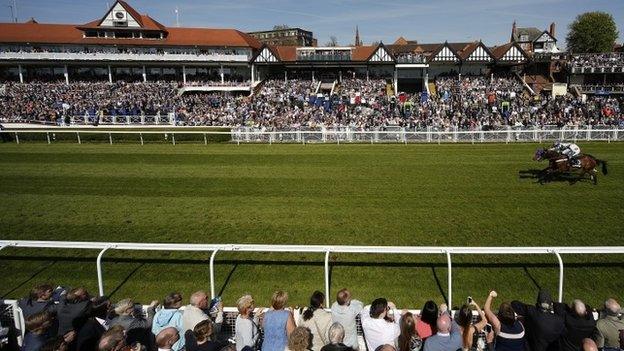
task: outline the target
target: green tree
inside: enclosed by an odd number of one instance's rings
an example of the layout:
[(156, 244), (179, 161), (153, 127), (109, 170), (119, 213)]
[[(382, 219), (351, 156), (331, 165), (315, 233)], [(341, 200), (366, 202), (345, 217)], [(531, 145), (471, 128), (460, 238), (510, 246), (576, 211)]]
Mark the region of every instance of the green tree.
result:
[(570, 24), (568, 34), (566, 38), (568, 50), (575, 53), (591, 53), (608, 52), (612, 51), (614, 43), (618, 36), (618, 31), (612, 15), (608, 13), (596, 11), (597, 12), (589, 12), (578, 15), (574, 21)]

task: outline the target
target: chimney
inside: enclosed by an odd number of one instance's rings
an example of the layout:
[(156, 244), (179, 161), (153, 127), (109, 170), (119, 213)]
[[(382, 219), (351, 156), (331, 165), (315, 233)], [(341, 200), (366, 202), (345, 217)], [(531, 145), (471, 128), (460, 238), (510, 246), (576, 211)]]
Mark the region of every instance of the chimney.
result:
[(516, 21), (514, 20), (512, 27), (511, 37), (510, 42), (515, 40), (516, 32)]
[(552, 37), (555, 37), (555, 22), (552, 22), (550, 25), (550, 27), (549, 32)]

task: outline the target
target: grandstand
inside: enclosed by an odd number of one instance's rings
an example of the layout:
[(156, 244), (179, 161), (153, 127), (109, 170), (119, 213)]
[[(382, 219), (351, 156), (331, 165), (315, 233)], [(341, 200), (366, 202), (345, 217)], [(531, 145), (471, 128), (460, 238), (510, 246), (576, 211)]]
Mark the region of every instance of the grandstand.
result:
[[(381, 314), (405, 325), (411, 312), (417, 318), (402, 333), (422, 333), (427, 306), (435, 311), (427, 334), (414, 334), (408, 349), (395, 334), (382, 351), (428, 351), (426, 339), (445, 327), (474, 328), (473, 343), (436, 351), (485, 350), (488, 337), (506, 335), (494, 313), (482, 314), (466, 297), (480, 304), (499, 296), (509, 304), (514, 326), (527, 325), (523, 343), (539, 340), (529, 306), (548, 289), (554, 298), (542, 311), (558, 325), (580, 319), (590, 325), (592, 334), (569, 323), (555, 335), (556, 345), (573, 345), (560, 351), (578, 351), (585, 336), (600, 346), (618, 348), (598, 332), (597, 320), (624, 319), (615, 299), (621, 299), (624, 250), (619, 233), (623, 224), (624, 182), (624, 54), (572, 54), (559, 50), (554, 22), (548, 29), (512, 26), (510, 38), (498, 43), (470, 40), (423, 43), (402, 37), (390, 44), (362, 45), (358, 32), (354, 46), (287, 46), (266, 44), (237, 29), (168, 27), (122, 0), (115, 1), (101, 17), (84, 24), (0, 23), (0, 228), (0, 350), (13, 350), (68, 326), (51, 349), (74, 348), (73, 331), (79, 334), (84, 323), (109, 327), (115, 318), (126, 318), (125, 330), (141, 329), (148, 340), (156, 339), (151, 301), (175, 292), (176, 307), (158, 309), (163, 313), (194, 313), (212, 322), (211, 351), (225, 351), (226, 344), (240, 344), (240, 318), (245, 316), (240, 297), (252, 293), (257, 314), (269, 307), (280, 310), (273, 294), (287, 289), (296, 326), (320, 322), (314, 315), (328, 312), (346, 286), (363, 305), (376, 305)], [(536, 148), (548, 148), (554, 140), (574, 141), (586, 152), (609, 162), (609, 171), (594, 185), (572, 174), (555, 174), (549, 184), (537, 184), (544, 164), (530, 160)], [(361, 310), (349, 317), (360, 351), (373, 351), (366, 321), (377, 312)], [(106, 297), (123, 310), (82, 308), (102, 302), (94, 297)], [(46, 312), (32, 319), (33, 304), (55, 312), (58, 323), (51, 323)], [(314, 310), (312, 322), (303, 318), (304, 305)], [(483, 325), (486, 320), (494, 327), (490, 334)], [(121, 339), (131, 344), (135, 333)], [(179, 334), (195, 329), (178, 327)], [(158, 350), (148, 342), (146, 351)]]
[[(331, 128), (351, 128), (355, 130), (381, 130), (398, 127), (413, 130), (435, 129), (486, 130), (513, 127), (617, 127), (623, 124), (621, 95), (624, 78), (621, 54), (569, 55), (559, 50), (554, 25), (545, 31), (513, 25), (509, 43), (487, 45), (480, 41), (463, 42), (421, 43), (401, 37), (392, 44), (322, 47), (273, 46), (259, 43), (255, 38), (234, 29), (169, 28), (147, 15), (141, 14), (126, 2), (118, 1), (100, 18), (85, 24), (71, 25), (44, 24), (34, 21), (0, 24), (0, 121), (36, 123), (65, 126), (77, 123), (102, 125), (126, 121), (146, 123), (284, 130)], [(469, 82), (491, 81), (487, 87), (481, 83), (479, 93), (470, 90), (474, 84)], [(441, 93), (439, 87), (457, 82), (456, 86)], [(505, 85), (506, 95), (495, 90)], [(309, 85), (311, 89), (300, 89), (300, 84)]]

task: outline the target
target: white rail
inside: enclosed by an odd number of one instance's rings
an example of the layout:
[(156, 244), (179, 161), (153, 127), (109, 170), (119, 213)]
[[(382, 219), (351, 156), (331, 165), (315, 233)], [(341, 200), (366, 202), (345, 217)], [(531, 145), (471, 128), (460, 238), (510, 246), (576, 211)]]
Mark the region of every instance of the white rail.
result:
[(0, 240), (0, 249), (13, 248), (48, 248), (67, 249), (100, 250), (96, 263), (99, 293), (104, 296), (103, 272), (101, 260), (105, 252), (111, 250), (211, 252), (209, 267), (210, 271), (210, 285), (211, 297), (215, 298), (214, 267), (214, 262), (217, 252), (221, 251), (230, 252), (248, 252), (319, 253), (324, 255), (324, 264), (325, 294), (328, 305), (330, 296), (329, 257), (330, 253), (388, 254), (445, 255), (447, 259), (448, 277), (447, 305), (452, 306), (452, 262), (451, 255), (535, 255), (540, 254), (555, 255), (559, 264), (559, 291), (558, 299), (560, 303), (563, 299), (564, 265), (561, 255), (568, 254), (624, 254), (624, 246), (607, 247), (603, 246), (577, 247), (435, 247), (426, 246), (420, 247), (396, 246), (352, 246), (330, 245), (279, 245), (247, 244), (180, 244), (146, 243), (104, 242), (83, 242)]
[(306, 131), (248, 131), (244, 130), (220, 131), (194, 130), (190, 128), (183, 130), (173, 128), (165, 130), (136, 130), (137, 126), (130, 126), (126, 129), (107, 128), (104, 126), (98, 127), (61, 129), (55, 128), (17, 129), (8, 128), (0, 132), (14, 136), (16, 142), (20, 143), (19, 136), (23, 134), (45, 134), (47, 141), (51, 143), (50, 135), (67, 134), (72, 134), (77, 142), (81, 143), (80, 134), (108, 134), (109, 143), (113, 143), (112, 135), (134, 135), (138, 140), (142, 140), (142, 136), (150, 134), (171, 135), (170, 141), (175, 144), (175, 135), (204, 135), (204, 142), (207, 135), (231, 135), (231, 141), (237, 143), (302, 143), (400, 143), (471, 143), (502, 142), (506, 143), (521, 142), (539, 142), (556, 140), (581, 141), (624, 141), (624, 129), (617, 128), (555, 129), (515, 129), (484, 131), (466, 131), (456, 130), (450, 131), (426, 130), (412, 131), (404, 129), (392, 131), (364, 131), (342, 130)]

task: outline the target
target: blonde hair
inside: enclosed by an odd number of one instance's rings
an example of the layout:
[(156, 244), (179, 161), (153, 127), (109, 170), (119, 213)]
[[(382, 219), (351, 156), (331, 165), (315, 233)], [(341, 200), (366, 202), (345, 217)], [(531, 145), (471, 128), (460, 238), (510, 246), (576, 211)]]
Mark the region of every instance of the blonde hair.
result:
[(238, 299), (237, 304), (237, 308), (240, 314), (244, 314), (246, 310), (250, 309), (253, 305), (254, 301), (252, 296), (247, 294), (248, 295), (244, 295)]
[(290, 335), (288, 341), (288, 349), (292, 351), (303, 351), (308, 349), (311, 345), (311, 341), (312, 335), (309, 329), (305, 327), (296, 327)]
[(271, 305), (273, 309), (278, 310), (282, 309), (287, 305), (288, 297), (288, 293), (284, 291), (280, 290), (274, 292), (271, 299)]
[(114, 309), (115, 313), (119, 315), (126, 314), (128, 310), (134, 307), (134, 303), (132, 299), (124, 299), (119, 301)]

